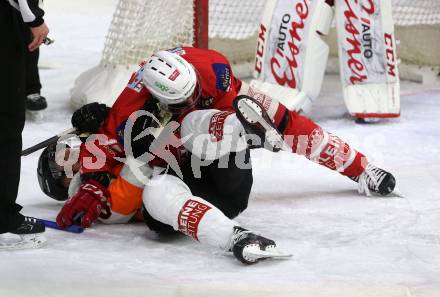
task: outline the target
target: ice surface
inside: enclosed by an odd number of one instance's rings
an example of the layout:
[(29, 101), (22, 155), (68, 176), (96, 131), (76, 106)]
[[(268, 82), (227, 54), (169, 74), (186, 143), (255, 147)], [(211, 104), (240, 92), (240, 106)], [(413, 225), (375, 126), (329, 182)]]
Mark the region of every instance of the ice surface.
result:
[[(37, 250), (6, 252), (0, 253), (0, 296), (191, 296), (440, 296), (440, 125), (440, 90), (421, 90), (419, 86), (407, 83), (403, 85), (402, 118), (371, 125), (357, 125), (347, 116), (336, 77), (327, 77), (320, 101), (314, 106), (312, 117), (327, 129), (343, 137), (381, 166), (395, 173), (400, 189), (407, 198), (380, 199), (358, 196), (354, 182), (299, 157), (284, 153), (273, 154), (258, 150), (253, 153), (255, 182), (249, 207), (238, 219), (240, 223), (273, 239), (295, 257), (286, 261), (267, 261), (251, 267), (244, 267), (230, 255), (201, 245), (184, 237), (158, 239), (141, 224), (107, 226), (99, 224), (79, 235), (52, 230), (47, 231), (47, 247)], [(78, 74), (99, 62), (105, 34), (117, 0), (84, 1), (47, 0), (47, 19), (55, 44), (42, 49), (41, 63), (57, 65), (54, 69), (41, 70), (43, 93), (50, 103), (45, 119), (42, 123), (27, 122), (23, 135), (25, 148), (68, 128), (70, 124), (69, 90)], [(21, 183), (18, 201), (24, 206), (23, 214), (54, 220), (60, 204), (44, 196), (39, 189), (36, 176), (38, 153), (23, 158)]]

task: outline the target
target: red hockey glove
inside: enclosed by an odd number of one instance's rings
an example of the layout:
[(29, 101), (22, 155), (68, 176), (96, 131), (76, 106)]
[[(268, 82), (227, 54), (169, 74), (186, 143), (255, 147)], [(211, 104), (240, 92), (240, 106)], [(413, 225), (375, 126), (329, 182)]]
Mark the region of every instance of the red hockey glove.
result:
[(108, 201), (109, 193), (107, 189), (97, 181), (90, 180), (80, 186), (80, 190), (64, 204), (56, 219), (57, 224), (62, 228), (72, 225), (75, 218), (82, 215), (81, 226), (85, 228), (90, 227), (92, 223), (100, 217), (105, 219), (111, 216), (110, 205)]

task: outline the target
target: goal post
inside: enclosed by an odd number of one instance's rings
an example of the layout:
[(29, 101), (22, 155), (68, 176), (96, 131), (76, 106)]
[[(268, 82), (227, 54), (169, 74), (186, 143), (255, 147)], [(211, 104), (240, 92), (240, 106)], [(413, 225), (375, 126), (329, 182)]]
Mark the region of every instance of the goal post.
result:
[(200, 48), (208, 48), (209, 46), (208, 42), (209, 38), (209, 30), (208, 32), (209, 24), (209, 0), (194, 0), (194, 37), (193, 46)]

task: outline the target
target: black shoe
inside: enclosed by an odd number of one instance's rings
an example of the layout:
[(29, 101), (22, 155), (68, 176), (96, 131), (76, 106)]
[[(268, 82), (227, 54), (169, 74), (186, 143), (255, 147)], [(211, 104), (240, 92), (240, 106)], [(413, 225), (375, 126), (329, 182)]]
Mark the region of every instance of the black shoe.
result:
[(37, 221), (37, 219), (30, 217), (25, 217), (24, 221), (14, 230), (10, 231), (10, 233), (21, 235), (36, 234), (45, 232), (45, 225), (42, 223)]
[(396, 181), (393, 175), (386, 171), (371, 164), (368, 164), (364, 171), (360, 176), (354, 177), (349, 177), (354, 181), (358, 182), (359, 187), (358, 188), (360, 194), (364, 193), (368, 196), (372, 196), (371, 195), (370, 191), (374, 193), (382, 196), (386, 196), (390, 194), (394, 191), (396, 185)]
[(27, 95), (26, 102), (26, 109), (29, 111), (39, 111), (43, 110), (47, 108), (47, 103), (45, 97), (41, 96), (39, 93), (35, 93), (33, 94)]
[(233, 105), (235, 111), (238, 118), (242, 124), (247, 134), (246, 136), (249, 144), (249, 148), (257, 148), (262, 147), (276, 152), (282, 149), (292, 150), (284, 143), (283, 136), (277, 129), (261, 103), (251, 97), (244, 95), (240, 95), (235, 98)]
[(270, 256), (260, 254), (260, 252), (268, 251), (268, 250), (276, 248), (276, 245), (274, 241), (253, 233), (241, 227), (235, 226), (234, 228), (234, 232), (232, 236), (232, 251), (235, 257), (240, 261), (245, 264), (253, 264), (263, 259), (270, 258)]

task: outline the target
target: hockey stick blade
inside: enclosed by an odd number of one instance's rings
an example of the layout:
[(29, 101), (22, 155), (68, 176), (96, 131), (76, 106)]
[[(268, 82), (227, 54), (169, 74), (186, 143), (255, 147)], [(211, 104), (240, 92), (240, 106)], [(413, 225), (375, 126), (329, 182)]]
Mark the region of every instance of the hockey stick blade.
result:
[(72, 233), (76, 233), (78, 234), (83, 232), (84, 230), (84, 228), (80, 226), (76, 225), (72, 225), (67, 227), (63, 229), (59, 227), (57, 223), (53, 221), (42, 219), (38, 219), (36, 220), (44, 224), (46, 227), (54, 229), (68, 232)]
[(26, 156), (32, 153), (48, 146), (57, 142), (59, 138), (65, 135), (69, 134), (73, 134), (76, 132), (76, 128), (70, 128), (54, 136), (35, 145), (26, 149), (21, 152), (21, 156)]

